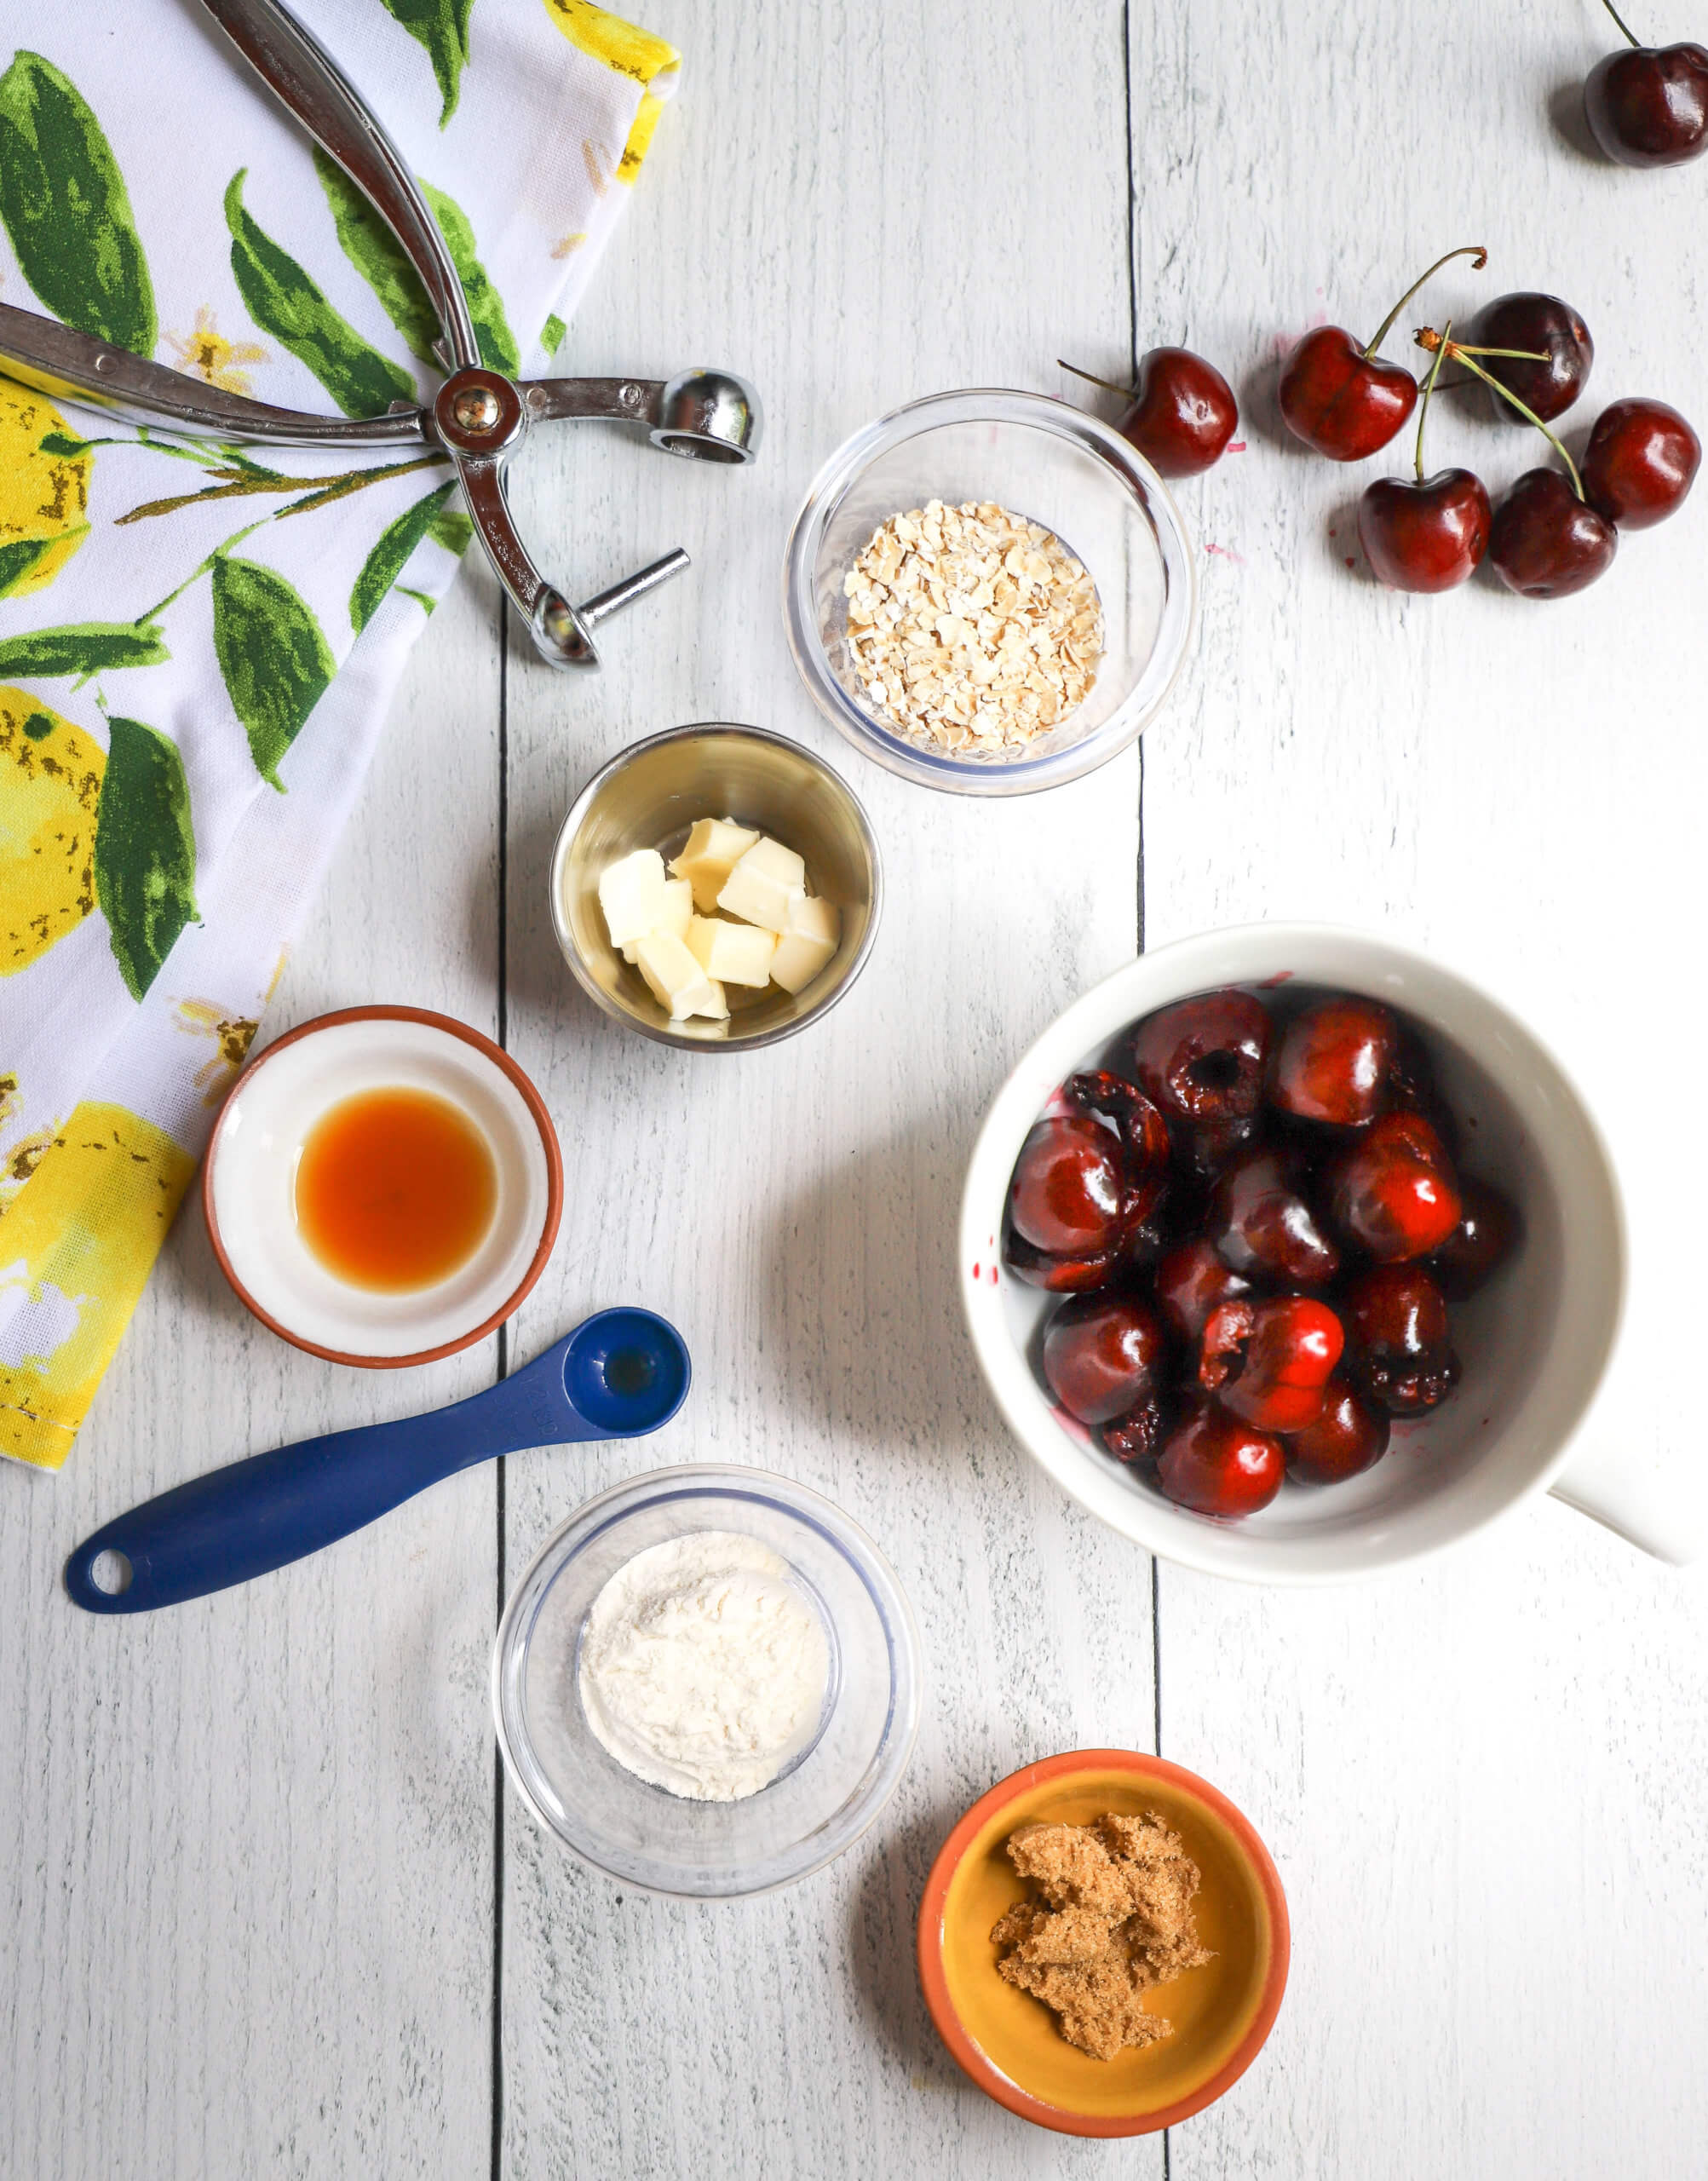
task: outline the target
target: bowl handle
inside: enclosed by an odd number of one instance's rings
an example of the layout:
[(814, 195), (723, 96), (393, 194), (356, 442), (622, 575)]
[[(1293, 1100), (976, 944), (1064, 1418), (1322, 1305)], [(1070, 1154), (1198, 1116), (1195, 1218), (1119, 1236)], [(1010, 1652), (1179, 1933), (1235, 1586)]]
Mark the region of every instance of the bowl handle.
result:
[(1683, 1445), (1664, 1443), (1660, 1425), (1645, 1442), (1630, 1428), (1630, 1419), (1646, 1417), (1654, 1425), (1653, 1397), (1642, 1406), (1620, 1395), (1623, 1373), (1616, 1365), (1590, 1412), (1564, 1470), (1551, 1487), (1553, 1496), (1602, 1524), (1653, 1557), (1682, 1568), (1708, 1552), (1708, 1488), (1697, 1460), (1686, 1458)]

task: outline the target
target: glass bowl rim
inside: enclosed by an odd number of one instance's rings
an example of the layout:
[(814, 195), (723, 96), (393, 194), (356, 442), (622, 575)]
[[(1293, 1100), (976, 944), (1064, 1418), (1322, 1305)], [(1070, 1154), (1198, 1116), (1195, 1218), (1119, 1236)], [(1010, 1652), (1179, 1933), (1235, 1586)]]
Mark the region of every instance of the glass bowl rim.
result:
[[(776, 1473), (742, 1465), (683, 1463), (622, 1480), (581, 1503), (543, 1542), (510, 1594), (493, 1642), (490, 1673), (491, 1700), (497, 1747), (511, 1785), (540, 1829), (581, 1862), (628, 1889), (664, 1898), (703, 1901), (755, 1897), (799, 1882), (837, 1859), (863, 1836), (893, 1798), (910, 1764), (924, 1712), (923, 1647), (913, 1608), (889, 1561), (865, 1528), (817, 1490)], [(662, 1885), (599, 1858), (559, 1827), (532, 1788), (523, 1757), (532, 1759), (515, 1687), (527, 1649), (520, 1633), (572, 1552), (629, 1517), (664, 1500), (717, 1493), (756, 1499), (819, 1533), (842, 1552), (869, 1594), (883, 1630), (890, 1666), (890, 1700), (884, 1729), (867, 1769), (868, 1783), (850, 1818), (845, 1808), (808, 1837), (816, 1844), (810, 1856), (798, 1856), (800, 1842), (754, 1866), (754, 1883), (739, 1877), (712, 1887)]]
[[(1197, 622), (1198, 582), (1189, 537), (1177, 504), (1165, 481), (1145, 457), (1102, 420), (1067, 401), (1018, 388), (975, 386), (920, 397), (875, 418), (844, 440), (815, 473), (790, 528), (782, 567), (784, 620), (789, 647), (801, 679), (819, 710), (855, 748), (893, 774), (940, 791), (998, 797), (1039, 791), (1092, 773), (1131, 745), (1165, 705), (1187, 661)], [(1163, 565), (1166, 589), (1155, 644), (1139, 682), (1102, 726), (1069, 747), (1034, 758), (994, 763), (935, 755), (894, 734), (852, 700), (829, 668), (813, 606), (814, 564), (828, 509), (877, 456), (936, 428), (981, 422), (1019, 426), (1075, 442), (1101, 460), (1147, 514)], [(1154, 690), (1145, 691), (1145, 677), (1159, 657), (1167, 662)]]

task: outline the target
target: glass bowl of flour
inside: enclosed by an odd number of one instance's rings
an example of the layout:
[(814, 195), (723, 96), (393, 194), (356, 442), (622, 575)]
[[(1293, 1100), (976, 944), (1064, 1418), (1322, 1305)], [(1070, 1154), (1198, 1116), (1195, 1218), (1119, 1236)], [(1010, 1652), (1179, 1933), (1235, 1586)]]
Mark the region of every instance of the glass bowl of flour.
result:
[(698, 1465), (666, 1469), (627, 1482), (589, 1500), (548, 1539), (509, 1601), (495, 1644), (492, 1685), (498, 1745), (513, 1785), (539, 1824), (584, 1860), (627, 1885), (684, 1898), (755, 1895), (795, 1882), (831, 1862), (866, 1831), (899, 1784), (912, 1752), (922, 1710), (919, 1643), (912, 1612), (888, 1562), (866, 1533), (819, 1493), (773, 1474), (738, 1467)]

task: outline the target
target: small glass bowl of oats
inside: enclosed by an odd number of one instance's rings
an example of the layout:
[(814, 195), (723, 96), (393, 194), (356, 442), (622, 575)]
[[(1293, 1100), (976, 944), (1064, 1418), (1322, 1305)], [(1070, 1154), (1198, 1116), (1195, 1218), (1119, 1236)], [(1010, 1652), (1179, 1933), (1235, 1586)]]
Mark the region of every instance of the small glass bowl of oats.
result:
[(1013, 390), (974, 389), (929, 396), (881, 418), (844, 442), (814, 479), (791, 532), (784, 568), (785, 624), (796, 664), (814, 700), (850, 742), (893, 773), (937, 789), (991, 796), (1032, 792), (1082, 776), (1134, 742), (1166, 699), (1189, 647), (1196, 603), (1192, 555), (1180, 515), (1162, 480), (1139, 453), (1099, 419), (1054, 399)]

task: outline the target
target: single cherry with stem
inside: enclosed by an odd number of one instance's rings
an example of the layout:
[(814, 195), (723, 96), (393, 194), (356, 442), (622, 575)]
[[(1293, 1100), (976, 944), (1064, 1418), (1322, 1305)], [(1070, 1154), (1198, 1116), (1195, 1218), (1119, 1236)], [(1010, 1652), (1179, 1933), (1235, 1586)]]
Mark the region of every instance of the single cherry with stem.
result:
[[(1559, 296), (1526, 291), (1498, 297), (1479, 314), (1473, 333), (1474, 353), (1500, 360), (1490, 365), (1490, 373), (1504, 390), (1515, 394), (1540, 418), (1550, 423), (1573, 406), (1586, 383), (1594, 360), (1594, 342), (1581, 314)], [(1490, 400), (1497, 418), (1510, 422), (1510, 412), (1499, 394), (1491, 391)]]
[(1524, 473), (1512, 486), (1495, 513), (1489, 537), (1489, 560), (1506, 587), (1527, 598), (1550, 599), (1571, 595), (1591, 584), (1613, 564), (1619, 537), (1613, 524), (1586, 503), (1578, 468), (1555, 432), (1516, 394), (1494, 379), (1477, 360), (1479, 353), (1427, 326), (1415, 335), (1418, 345), (1460, 362), (1542, 432), (1566, 466), (1568, 476), (1543, 467)]
[(1165, 480), (1180, 480), (1204, 473), (1222, 458), (1238, 426), (1237, 402), (1228, 382), (1213, 365), (1184, 347), (1152, 348), (1141, 360), (1135, 385), (1129, 389), (1058, 359), (1061, 369), (1129, 400), (1115, 427)]
[(1361, 348), (1351, 333), (1338, 326), (1320, 326), (1306, 334), (1291, 349), (1282, 365), (1278, 395), (1284, 421), (1297, 438), (1332, 460), (1348, 462), (1366, 458), (1387, 445), (1410, 418), (1418, 399), (1418, 383), (1409, 370), (1378, 360), (1376, 354), (1404, 307), (1440, 268), (1459, 256), (1471, 256), (1476, 270), (1487, 264), (1487, 250), (1481, 245), (1457, 248), (1437, 261), (1400, 299), (1368, 344)]
[(1425, 479), (1422, 446), (1429, 407), (1446, 346), (1444, 342), (1433, 359), (1420, 409), (1414, 462), (1416, 481), (1390, 477), (1375, 480), (1360, 496), (1357, 518), (1359, 538), (1375, 574), (1389, 587), (1412, 592), (1438, 593), (1468, 581), (1487, 550), (1492, 516), (1488, 492), (1480, 479), (1464, 468), (1449, 468)]
[(1597, 418), (1584, 453), (1581, 471), (1584, 497), (1597, 512), (1623, 530), (1648, 528), (1674, 513), (1688, 493), (1701, 463), (1701, 441), (1692, 427), (1678, 411), (1658, 400), (1635, 398), (1614, 402)]
[(1608, 0), (1603, 2), (1629, 46), (1604, 57), (1590, 73), (1584, 85), (1584, 111), (1589, 127), (1605, 155), (1617, 163), (1636, 169), (1682, 164), (1708, 151), (1708, 48), (1691, 41), (1659, 49), (1642, 47)]

